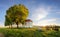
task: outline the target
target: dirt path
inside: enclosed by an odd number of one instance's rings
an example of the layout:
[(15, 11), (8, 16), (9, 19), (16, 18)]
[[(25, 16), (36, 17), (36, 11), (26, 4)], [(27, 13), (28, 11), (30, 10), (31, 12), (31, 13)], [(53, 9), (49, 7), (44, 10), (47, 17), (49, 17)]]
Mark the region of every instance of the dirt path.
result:
[(2, 33), (0, 33), (0, 37), (4, 37), (4, 34)]

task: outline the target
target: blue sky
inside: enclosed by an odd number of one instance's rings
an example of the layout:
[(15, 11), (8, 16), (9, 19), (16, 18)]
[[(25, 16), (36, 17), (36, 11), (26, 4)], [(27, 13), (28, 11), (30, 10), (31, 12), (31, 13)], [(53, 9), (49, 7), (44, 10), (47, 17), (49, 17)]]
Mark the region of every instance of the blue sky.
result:
[(24, 4), (29, 10), (29, 14), (28, 19), (29, 19), (33, 20), (34, 24), (35, 25), (39, 26), (43, 25), (43, 26), (51, 24), (56, 24), (60, 26), (60, 0), (0, 0), (0, 26), (4, 26), (5, 19), (6, 11), (8, 8), (16, 4)]

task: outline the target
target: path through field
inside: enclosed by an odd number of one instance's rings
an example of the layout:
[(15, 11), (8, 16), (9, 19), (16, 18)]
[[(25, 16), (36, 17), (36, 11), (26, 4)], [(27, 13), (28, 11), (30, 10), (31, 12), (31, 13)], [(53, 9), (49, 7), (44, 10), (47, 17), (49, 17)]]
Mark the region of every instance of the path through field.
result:
[(4, 34), (2, 33), (0, 33), (0, 37), (4, 37)]

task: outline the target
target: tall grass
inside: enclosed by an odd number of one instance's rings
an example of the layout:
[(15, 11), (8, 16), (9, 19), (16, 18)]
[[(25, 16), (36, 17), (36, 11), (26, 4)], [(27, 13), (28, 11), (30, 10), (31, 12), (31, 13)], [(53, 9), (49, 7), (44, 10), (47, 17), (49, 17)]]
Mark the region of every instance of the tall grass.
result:
[(39, 30), (32, 28), (22, 28), (20, 29), (0, 29), (0, 34), (1, 32), (4, 36), (5, 37), (60, 37), (60, 31), (49, 30), (43, 31), (45, 30)]

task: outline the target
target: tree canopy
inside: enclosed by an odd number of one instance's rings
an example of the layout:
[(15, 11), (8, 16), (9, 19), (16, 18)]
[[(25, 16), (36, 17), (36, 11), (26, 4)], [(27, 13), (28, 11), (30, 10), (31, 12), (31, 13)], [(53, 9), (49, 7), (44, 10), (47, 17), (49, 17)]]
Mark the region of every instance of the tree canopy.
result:
[(19, 23), (24, 23), (24, 19), (25, 21), (28, 16), (29, 12), (28, 10), (24, 5), (20, 4), (19, 5), (15, 5), (9, 8), (6, 12), (5, 21), (5, 25), (9, 25), (15, 23), (17, 24), (17, 28)]

